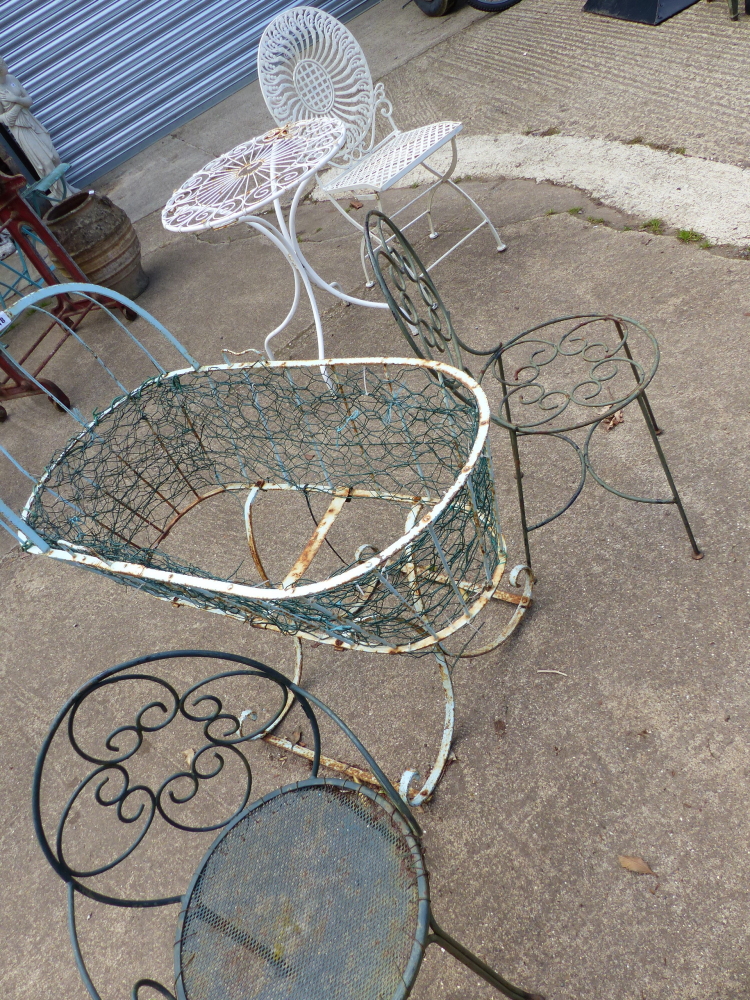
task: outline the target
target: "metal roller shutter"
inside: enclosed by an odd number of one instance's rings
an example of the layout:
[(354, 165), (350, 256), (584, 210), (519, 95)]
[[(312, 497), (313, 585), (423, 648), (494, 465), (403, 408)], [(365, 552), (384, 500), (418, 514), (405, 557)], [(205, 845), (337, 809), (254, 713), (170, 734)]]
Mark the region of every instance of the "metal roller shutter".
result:
[[(69, 0), (22, 0), (0, 26), (0, 49), (12, 73), (19, 78), (34, 99), (33, 111), (50, 132), (63, 160), (72, 164), (68, 177), (73, 184), (83, 186), (256, 78), (256, 47), (265, 25), (279, 12), (301, 4), (282, 0), (87, 0), (73, 5)], [(318, 6), (345, 21), (373, 5), (379, 0), (307, 0), (310, 6)]]

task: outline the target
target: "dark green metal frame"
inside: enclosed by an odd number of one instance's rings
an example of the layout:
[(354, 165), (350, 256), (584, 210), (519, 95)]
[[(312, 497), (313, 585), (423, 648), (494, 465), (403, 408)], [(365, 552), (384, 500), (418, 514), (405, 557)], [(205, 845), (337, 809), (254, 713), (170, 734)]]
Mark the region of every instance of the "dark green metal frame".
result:
[[(571, 507), (582, 491), (588, 473), (606, 490), (624, 499), (647, 504), (672, 504), (677, 507), (695, 559), (702, 557), (658, 437), (661, 433), (646, 393), (659, 365), (658, 340), (637, 321), (607, 314), (585, 314), (561, 317), (538, 325), (486, 350), (472, 348), (456, 334), (450, 315), (424, 265), (407, 239), (388, 217), (377, 211), (369, 212), (365, 224), (365, 246), (376, 277), (392, 313), (412, 351), (420, 358), (444, 361), (482, 381), (491, 371), (504, 393), (491, 420), (508, 431), (513, 457), (526, 562), (531, 567), (529, 533), (554, 520)], [(664, 498), (635, 496), (615, 488), (596, 472), (589, 451), (594, 431), (633, 402), (637, 402), (668, 484), (670, 495)], [(542, 435), (563, 441), (575, 451), (582, 472), (570, 498), (552, 514), (532, 525), (528, 522), (518, 441)], [(588, 369), (573, 385), (546, 387), (539, 377), (558, 360), (579, 358)], [(612, 401), (601, 394), (624, 371), (631, 371), (635, 381), (633, 388)], [(527, 355), (511, 376), (506, 374), (506, 365), (522, 347)], [(633, 354), (632, 342), (636, 337), (646, 345), (647, 363)], [(616, 333), (607, 345), (598, 334), (602, 322)], [(564, 419), (571, 404), (584, 410), (581, 418)], [(480, 359), (481, 367), (474, 376), (464, 355)], [(570, 434), (587, 427), (588, 431), (581, 446)], [(535, 410), (535, 417), (521, 419), (523, 407)], [(453, 391), (461, 397), (462, 388), (455, 384)], [(523, 398), (524, 389), (532, 399)]]
[[(137, 898), (100, 891), (90, 883), (99, 876), (106, 876), (135, 853), (158, 816), (176, 831), (219, 834), (209, 854), (233, 825), (260, 803), (248, 805), (252, 784), (252, 770), (242, 747), (262, 737), (282, 717), (288, 699), (295, 696), (311, 728), (313, 747), (311, 778), (272, 793), (260, 802), (290, 789), (330, 783), (356, 792), (379, 802), (400, 826), (420, 864), (420, 896), (424, 901), (415, 930), (414, 949), (394, 1000), (405, 1000), (415, 982), (426, 947), (434, 942), (512, 1000), (544, 1000), (539, 996), (513, 986), (442, 930), (435, 921), (430, 904), (428, 879), (421, 843), (422, 832), (417, 820), (364, 746), (346, 724), (321, 701), (272, 668), (248, 657), (208, 650), (174, 650), (140, 657), (101, 672), (77, 691), (57, 714), (38, 756), (33, 781), (32, 808), (35, 833), (47, 861), (67, 886), (69, 934), (78, 970), (92, 1000), (102, 1000), (83, 961), (76, 924), (75, 899), (80, 896), (117, 907), (150, 908), (179, 904), (184, 912), (196, 876), (185, 891), (168, 896)], [(89, 789), (96, 805), (113, 810), (121, 824), (141, 824), (130, 845), (113, 860), (87, 869), (74, 868), (66, 859), (63, 842), (73, 831), (66, 828), (78, 799)], [(133, 719), (113, 729), (103, 741), (104, 753), (86, 751), (75, 719), (91, 694), (132, 679), (155, 683), (162, 693), (138, 709)], [(142, 782), (132, 784), (128, 764), (143, 746), (145, 734), (157, 733), (178, 718), (197, 724), (205, 741), (193, 756), (188, 768), (173, 773), (154, 790)], [(195, 798), (202, 784), (221, 773), (228, 753), (240, 759), (247, 779), (240, 806), (228, 817), (206, 826), (192, 826), (181, 822), (171, 813)], [(65, 738), (77, 757), (93, 766), (90, 772), (78, 783), (58, 817), (53, 837), (48, 837), (42, 815), (42, 783), (51, 748)], [(320, 778), (321, 742), (316, 710), (329, 718), (355, 746), (382, 788), (379, 793), (355, 782)], [(242, 736), (241, 713), (229, 711), (211, 685), (226, 678), (254, 677), (268, 680), (280, 690), (279, 708), (249, 734)], [(185, 658), (223, 660), (228, 668), (192, 684), (182, 695), (169, 680), (137, 669), (147, 664)], [(170, 989), (149, 978), (139, 979), (132, 988), (132, 1000), (148, 990), (170, 1000), (178, 1000)], [(47, 781), (63, 781), (61, 773), (51, 762)], [(174, 784), (179, 780), (190, 785), (187, 793)], [(107, 787), (111, 777), (117, 780), (119, 791)], [(177, 997), (182, 997), (178, 961)], [(141, 804), (128, 799), (137, 793)]]

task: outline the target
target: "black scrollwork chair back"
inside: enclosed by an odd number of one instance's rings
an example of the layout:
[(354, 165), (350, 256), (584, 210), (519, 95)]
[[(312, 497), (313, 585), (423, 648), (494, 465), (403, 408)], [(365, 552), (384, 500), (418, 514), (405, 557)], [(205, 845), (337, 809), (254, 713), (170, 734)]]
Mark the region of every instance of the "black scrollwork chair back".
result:
[[(493, 402), (490, 386), (482, 380), (490, 372), (499, 391), (491, 421), (508, 431), (512, 448), (527, 564), (531, 566), (528, 533), (547, 524), (570, 508), (582, 491), (588, 473), (606, 490), (631, 501), (677, 506), (695, 558), (702, 557), (657, 436), (661, 434), (645, 391), (659, 367), (659, 346), (655, 337), (637, 321), (608, 314), (585, 314), (561, 317), (535, 326), (484, 349), (471, 347), (458, 335), (447, 310), (426, 268), (404, 234), (382, 212), (370, 211), (365, 221), (365, 246), (379, 286), (407, 342), (417, 356), (449, 363), (478, 378)], [(668, 485), (669, 496), (657, 499), (629, 494), (608, 483), (594, 466), (590, 451), (595, 428), (620, 423), (623, 408), (637, 401)], [(580, 467), (578, 482), (569, 498), (553, 513), (535, 523), (528, 523), (518, 440), (542, 435), (556, 438), (572, 448)], [(570, 434), (586, 428), (585, 436), (580, 445)]]
[[(33, 786), (33, 815), (37, 837), (47, 861), (67, 885), (71, 944), (81, 977), (92, 999), (102, 999), (83, 958), (91, 944), (79, 940), (81, 904), (90, 901), (128, 910), (175, 906), (174, 982), (153, 967), (132, 986), (132, 1000), (154, 996), (194, 1000), (405, 1000), (415, 980), (427, 945), (437, 943), (511, 1000), (540, 1000), (510, 984), (438, 927), (432, 914), (419, 824), (359, 739), (327, 706), (273, 669), (246, 657), (212, 651), (178, 650), (141, 657), (100, 673), (73, 695), (57, 715), (39, 753)], [(280, 720), (289, 696), (296, 696), (311, 764), (310, 774), (252, 801), (254, 774), (247, 751)], [(347, 736), (377, 780), (375, 787), (321, 774), (321, 717), (328, 729)], [(253, 765), (265, 784), (277, 785), (267, 754), (256, 754)], [(143, 962), (148, 949), (135, 942), (129, 958)], [(108, 963), (116, 980), (125, 961)], [(108, 938), (108, 955), (120, 953)], [(214, 673), (201, 677), (208, 660)]]

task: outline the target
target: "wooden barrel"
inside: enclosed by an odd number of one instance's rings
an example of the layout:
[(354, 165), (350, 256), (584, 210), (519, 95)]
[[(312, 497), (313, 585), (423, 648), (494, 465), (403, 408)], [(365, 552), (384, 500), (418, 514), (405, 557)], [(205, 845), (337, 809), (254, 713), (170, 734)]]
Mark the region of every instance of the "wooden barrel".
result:
[[(44, 221), (92, 283), (98, 284), (134, 299), (148, 286), (149, 279), (141, 267), (140, 243), (134, 228), (127, 215), (107, 197), (88, 191), (75, 194), (52, 208), (45, 214)], [(65, 274), (64, 268), (59, 269)]]

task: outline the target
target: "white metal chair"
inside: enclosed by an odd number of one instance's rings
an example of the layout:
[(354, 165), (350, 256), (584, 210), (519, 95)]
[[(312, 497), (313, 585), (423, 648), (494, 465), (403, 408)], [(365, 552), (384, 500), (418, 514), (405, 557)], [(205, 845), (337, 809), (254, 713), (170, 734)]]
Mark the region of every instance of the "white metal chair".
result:
[[(374, 84), (363, 51), (351, 32), (333, 16), (316, 8), (301, 6), (283, 12), (267, 25), (258, 48), (258, 77), (268, 109), (279, 125), (313, 117), (337, 117), (347, 124), (347, 137), (344, 145), (332, 164), (341, 168), (333, 178), (317, 178), (323, 192), (355, 227), (364, 233), (363, 227), (335, 201), (347, 193), (375, 194), (380, 207), (382, 194), (421, 164), (437, 179), (393, 215), (399, 215), (420, 199), (429, 196), (428, 208), (401, 228), (405, 229), (427, 215), (432, 240), (439, 236), (432, 219), (433, 199), (438, 188), (446, 183), (468, 201), (482, 218), (478, 225), (429, 266), (430, 270), (483, 226), (488, 225), (499, 252), (506, 248), (492, 223), (480, 206), (451, 178), (457, 162), (456, 137), (463, 127), (461, 122), (442, 121), (401, 132), (395, 123), (383, 83)], [(442, 171), (425, 161), (450, 141), (453, 150), (450, 164)], [(368, 272), (363, 241), (361, 246), (362, 262), (368, 287), (375, 285)], [(391, 128), (383, 138), (379, 138), (378, 122)]]

